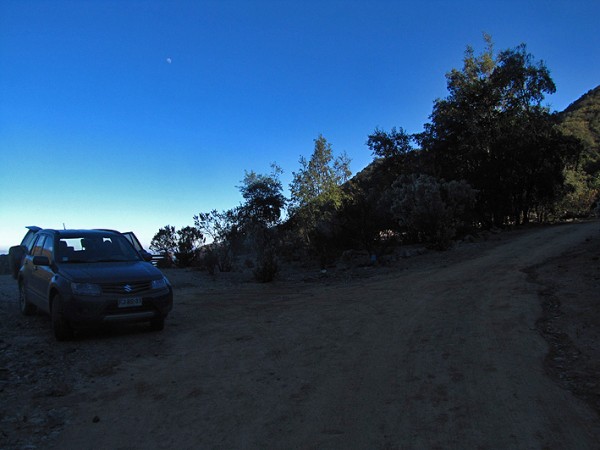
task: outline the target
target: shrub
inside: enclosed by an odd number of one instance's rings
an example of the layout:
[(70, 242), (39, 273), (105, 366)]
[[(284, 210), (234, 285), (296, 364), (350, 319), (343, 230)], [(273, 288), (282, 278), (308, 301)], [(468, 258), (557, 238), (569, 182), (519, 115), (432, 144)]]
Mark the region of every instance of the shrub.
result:
[(218, 265), (219, 261), (218, 255), (216, 253), (213, 249), (210, 248), (204, 252), (202, 260), (203, 264), (207, 271), (211, 275), (215, 275), (215, 270)]
[(420, 241), (424, 241), (434, 248), (441, 249), (447, 249), (456, 233), (457, 227), (464, 226), (465, 212), (472, 208), (477, 192), (464, 181), (456, 181), (446, 182), (427, 175), (403, 175), (396, 180), (392, 187), (392, 212), (401, 227)]
[(277, 261), (275, 256), (275, 252), (271, 249), (267, 249), (259, 255), (254, 273), (255, 280), (260, 282), (265, 283), (273, 281), (279, 269)]
[(176, 232), (177, 238), (175, 255), (178, 267), (189, 267), (196, 259), (199, 253), (200, 245), (204, 242), (204, 238), (201, 232), (196, 228), (190, 226), (186, 226)]

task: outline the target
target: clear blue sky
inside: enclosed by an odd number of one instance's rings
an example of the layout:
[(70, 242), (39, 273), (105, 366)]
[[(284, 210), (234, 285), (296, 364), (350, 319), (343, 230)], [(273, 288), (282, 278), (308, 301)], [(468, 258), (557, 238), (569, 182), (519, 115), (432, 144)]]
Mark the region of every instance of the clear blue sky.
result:
[(96, 227), (135, 231), (146, 246), (159, 227), (169, 224), (179, 227), (193, 224), (192, 216), (201, 211), (229, 209), (242, 201), (237, 187), (248, 169), (267, 174), (274, 160), (285, 170), (282, 180), (287, 187), (301, 155), (311, 156), (314, 138), (323, 133), (337, 155), (345, 150), (352, 160), (351, 169), (357, 173), (372, 160), (364, 141), (376, 127), (402, 126), (409, 132), (419, 132), (428, 120), (434, 99), (447, 96), (445, 73), (461, 66), (466, 45), (483, 50), (482, 32), (491, 33), (498, 51), (525, 43), (532, 54), (546, 63), (559, 90), (546, 99), (552, 110), (561, 110), (600, 82), (600, 0), (420, 1), (347, 0), (253, 1), (3, 0), (0, 4), (0, 252), (19, 242), (27, 225), (79, 228)]

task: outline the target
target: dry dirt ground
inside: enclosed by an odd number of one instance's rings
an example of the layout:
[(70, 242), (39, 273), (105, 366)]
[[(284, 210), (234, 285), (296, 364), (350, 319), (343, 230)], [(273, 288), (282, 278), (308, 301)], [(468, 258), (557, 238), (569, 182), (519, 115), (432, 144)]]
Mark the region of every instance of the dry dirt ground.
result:
[(600, 313), (600, 221), (504, 232), (441, 253), (431, 252), (378, 267), (337, 268), (326, 273), (288, 272), (273, 284), (257, 284), (238, 274), (221, 274), (213, 279), (203, 272), (167, 270), (175, 290), (175, 306), (163, 332), (151, 332), (143, 325), (87, 332), (70, 343), (54, 342), (47, 316), (22, 317), (18, 313), (15, 282), (7, 275), (0, 278), (0, 449), (58, 448), (97, 449), (201, 448), (370, 449), (600, 449), (599, 361)]

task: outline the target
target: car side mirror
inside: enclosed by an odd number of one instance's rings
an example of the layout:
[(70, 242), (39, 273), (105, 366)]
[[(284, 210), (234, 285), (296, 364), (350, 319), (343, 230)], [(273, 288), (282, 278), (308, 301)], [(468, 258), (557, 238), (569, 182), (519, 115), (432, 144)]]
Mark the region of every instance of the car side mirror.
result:
[(145, 262), (151, 262), (153, 257), (153, 255), (148, 252), (144, 250), (143, 249), (140, 253)]
[(46, 256), (34, 256), (32, 260), (33, 265), (38, 266), (49, 266), (50, 264), (49, 258)]

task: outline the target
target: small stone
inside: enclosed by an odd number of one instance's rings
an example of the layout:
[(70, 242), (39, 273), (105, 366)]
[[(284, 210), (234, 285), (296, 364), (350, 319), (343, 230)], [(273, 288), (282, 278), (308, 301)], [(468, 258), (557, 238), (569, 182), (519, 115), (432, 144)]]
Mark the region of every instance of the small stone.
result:
[(96, 417), (95, 415), (92, 421), (94, 423), (98, 423), (100, 420), (99, 416), (96, 415)]

